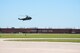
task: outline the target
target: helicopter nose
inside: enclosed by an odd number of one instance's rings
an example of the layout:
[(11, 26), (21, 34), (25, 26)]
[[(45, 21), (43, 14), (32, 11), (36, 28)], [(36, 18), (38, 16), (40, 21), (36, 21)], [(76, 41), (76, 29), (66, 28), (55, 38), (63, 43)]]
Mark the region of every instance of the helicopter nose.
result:
[(30, 19), (32, 19), (31, 16)]

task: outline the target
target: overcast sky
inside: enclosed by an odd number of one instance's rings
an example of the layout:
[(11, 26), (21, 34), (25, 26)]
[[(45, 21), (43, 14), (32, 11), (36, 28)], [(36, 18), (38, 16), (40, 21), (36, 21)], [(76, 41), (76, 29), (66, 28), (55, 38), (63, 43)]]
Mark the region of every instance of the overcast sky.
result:
[[(28, 28), (26, 27), (31, 28), (37, 27), (40, 28), (80, 28), (80, 0), (0, 0), (0, 26), (1, 28), (5, 27), (3, 28), (10, 27), (8, 28), (13, 27), (22, 28), (20, 27), (25, 28), (23, 27)], [(18, 20), (18, 18), (21, 18), (26, 16), (24, 15), (28, 15), (32, 17), (32, 20), (24, 21)]]

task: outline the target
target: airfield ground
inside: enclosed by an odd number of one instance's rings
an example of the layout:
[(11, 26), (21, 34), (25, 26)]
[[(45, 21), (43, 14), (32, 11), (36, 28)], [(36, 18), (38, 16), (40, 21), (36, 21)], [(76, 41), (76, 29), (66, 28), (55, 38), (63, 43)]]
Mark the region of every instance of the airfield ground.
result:
[(2, 41), (7, 39), (3, 38), (5, 39), (1, 38), (0, 41), (0, 53), (80, 53), (80, 43), (64, 42), (29, 42), (15, 41)]
[[(40, 41), (53, 42), (80, 42), (80, 34), (21, 34), (23, 33), (19, 34), (15, 34), (11, 33), (13, 34), (0, 34), (0, 38), (14, 38), (12, 39), (6, 40), (9, 41)], [(24, 39), (19, 39), (19, 38), (23, 38)], [(16, 38), (17, 38), (17, 39), (16, 40)]]
[[(80, 42), (79, 44), (80, 40), (80, 34), (25, 34), (27, 35), (23, 34), (0, 34), (0, 53), (80, 53)], [(67, 40), (65, 41), (59, 41), (60, 40)], [(58, 40), (57, 42), (52, 40)], [(25, 37), (27, 38), (24, 38)], [(49, 40), (51, 41), (48, 41)], [(71, 41), (72, 40), (74, 41)]]

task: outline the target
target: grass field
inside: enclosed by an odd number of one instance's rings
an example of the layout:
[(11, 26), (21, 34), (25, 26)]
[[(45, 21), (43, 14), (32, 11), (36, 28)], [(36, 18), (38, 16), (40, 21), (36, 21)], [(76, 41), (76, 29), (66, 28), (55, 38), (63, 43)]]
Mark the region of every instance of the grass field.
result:
[(13, 40), (5, 40), (8, 41), (28, 41), (41, 42), (80, 42), (80, 39), (28, 39), (30, 40), (24, 39), (17, 39), (19, 40), (15, 39)]
[(0, 34), (0, 38), (80, 38), (80, 34)]
[[(80, 42), (80, 39), (79, 38), (80, 38), (80, 34), (23, 34), (21, 33), (21, 34), (14, 34), (12, 33), (12, 34), (0, 34), (0, 38), (38, 38), (38, 39), (16, 39), (16, 40), (9, 40), (9, 41), (48, 41), (48, 42)], [(43, 38), (43, 39), (40, 39), (40, 38)], [(57, 39), (54, 39), (54, 38), (57, 38)], [(45, 39), (46, 37), (47, 39)], [(61, 38), (60, 40), (59, 38)], [(50, 38), (51, 38), (51, 39)], [(53, 38), (53, 39), (52, 38)], [(67, 38), (67, 39), (66, 39)], [(68, 38), (69, 38), (69, 39)], [(71, 38), (71, 39), (70, 39)], [(75, 38), (76, 38), (76, 39)]]

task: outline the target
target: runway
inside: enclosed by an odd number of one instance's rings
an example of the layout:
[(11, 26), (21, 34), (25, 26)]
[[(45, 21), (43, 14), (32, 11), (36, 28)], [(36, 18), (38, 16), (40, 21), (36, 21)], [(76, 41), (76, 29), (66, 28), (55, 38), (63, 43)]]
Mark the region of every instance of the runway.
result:
[(5, 39), (1, 38), (0, 40), (0, 53), (80, 53), (80, 43), (64, 42), (24, 42), (18, 41), (20, 42), (16, 41), (2, 41), (6, 39), (4, 38)]

